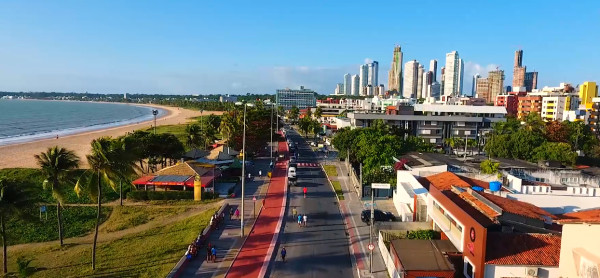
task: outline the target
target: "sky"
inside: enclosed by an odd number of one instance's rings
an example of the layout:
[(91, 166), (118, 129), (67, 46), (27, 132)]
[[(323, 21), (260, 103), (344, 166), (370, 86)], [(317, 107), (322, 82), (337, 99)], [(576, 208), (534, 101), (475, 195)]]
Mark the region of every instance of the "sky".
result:
[(484, 76), (497, 67), (505, 71), (505, 85), (511, 85), (514, 50), (524, 50), (523, 63), (529, 70), (539, 71), (538, 87), (557, 86), (561, 82), (579, 84), (585, 81), (600, 81), (600, 1), (397, 1), (177, 1), (130, 0), (126, 1), (34, 1), (5, 0), (0, 2), (0, 91), (52, 91), (63, 92), (173, 94), (246, 93), (274, 93), (278, 88), (306, 86), (322, 94), (332, 94), (337, 83), (342, 82), (344, 73), (357, 74), (359, 65), (370, 60), (380, 61), (379, 81), (387, 87), (387, 77), (395, 44), (401, 45), (405, 62), (415, 59), (428, 66), (431, 59), (438, 59), (438, 71), (444, 65), (446, 53), (456, 50), (465, 63), (464, 93), (470, 93), (472, 75), (478, 73)]

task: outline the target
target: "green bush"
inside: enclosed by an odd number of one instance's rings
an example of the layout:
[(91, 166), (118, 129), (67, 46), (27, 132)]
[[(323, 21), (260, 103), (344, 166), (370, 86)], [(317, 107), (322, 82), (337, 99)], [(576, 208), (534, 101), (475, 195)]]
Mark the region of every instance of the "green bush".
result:
[(439, 239), (440, 237), (440, 233), (432, 230), (414, 230), (416, 231), (412, 231), (408, 232), (407, 237), (409, 239)]
[(160, 200), (179, 200), (194, 199), (194, 191), (145, 191), (139, 190), (137, 191), (132, 191), (127, 194), (127, 199), (135, 201)]

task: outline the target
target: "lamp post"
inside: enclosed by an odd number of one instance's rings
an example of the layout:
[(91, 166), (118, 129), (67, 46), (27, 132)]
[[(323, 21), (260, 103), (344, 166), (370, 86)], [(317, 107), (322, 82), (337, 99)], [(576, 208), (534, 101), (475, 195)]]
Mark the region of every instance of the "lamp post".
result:
[(271, 163), (273, 160), (273, 126), (272, 124), (273, 120), (273, 116), (274, 104), (271, 104), (272, 109), (271, 110), (271, 122), (270, 126), (271, 134), (270, 153), (270, 157)]
[(153, 108), (152, 113), (154, 117), (154, 133), (156, 136), (156, 118), (158, 114), (158, 110), (154, 109)]
[(237, 102), (236, 105), (244, 105), (243, 128), (243, 141), (242, 152), (243, 154), (242, 159), (243, 157), (242, 164), (242, 176), (241, 199), (241, 223), (240, 227), (241, 231), (241, 237), (244, 237), (244, 210), (245, 188), (245, 163), (247, 154), (246, 151), (245, 147), (246, 143), (246, 118), (247, 108), (248, 106), (252, 106), (252, 104), (244, 104), (240, 102)]

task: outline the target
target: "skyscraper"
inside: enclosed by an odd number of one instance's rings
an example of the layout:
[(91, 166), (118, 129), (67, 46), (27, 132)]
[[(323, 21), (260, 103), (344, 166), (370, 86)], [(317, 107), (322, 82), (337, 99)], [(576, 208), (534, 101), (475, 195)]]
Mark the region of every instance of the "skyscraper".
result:
[(440, 87), (440, 93), (443, 93), (444, 92), (445, 74), (445, 67), (442, 67), (441, 70)]
[(379, 86), (378, 85), (378, 63), (377, 61), (373, 61), (373, 62), (368, 64), (368, 85), (370, 85), (373, 87)]
[(443, 84), (444, 88), (443, 95), (448, 96), (459, 94), (462, 92), (462, 76), (464, 72), (464, 65), (463, 61), (459, 57), (458, 51), (453, 51), (446, 54), (446, 61), (444, 77)]
[(518, 50), (516, 51), (515, 52), (514, 63), (514, 67), (522, 67), (523, 50)]
[(344, 75), (344, 95), (350, 95), (351, 93), (351, 75), (348, 73)]
[(422, 97), (425, 98), (430, 97), (431, 92), (430, 91), (430, 86), (432, 83), (432, 79), (433, 73), (430, 71), (426, 71), (424, 74), (423, 78)]
[(360, 82), (359, 75), (356, 75), (356, 74), (351, 76), (351, 95), (354, 96), (358, 96), (360, 91), (360, 85), (359, 80)]
[(485, 101), (489, 103), (494, 103), (497, 95), (501, 94), (504, 88), (504, 78), (505, 78), (503, 70), (496, 70), (494, 71), (490, 71), (488, 75), (489, 91), (489, 98)]
[(532, 72), (527, 72), (525, 73), (524, 84), (525, 87), (527, 92), (531, 92), (533, 89), (537, 89), (538, 72), (534, 72), (536, 71)]
[(464, 68), (464, 61), (463, 59), (459, 59), (459, 74), (458, 87), (457, 94), (462, 95), (463, 90)]
[(391, 91), (401, 92), (402, 84), (402, 68), (403, 54), (400, 46), (396, 46), (394, 49), (392, 64), (388, 74), (388, 89)]
[(422, 64), (419, 64), (417, 74), (417, 87), (416, 98), (419, 99), (423, 97), (423, 90), (424, 86), (423, 85), (424, 69)]
[(429, 84), (431, 84), (433, 82), (438, 81), (436, 80), (437, 70), (437, 60), (433, 59), (434, 60), (430, 60), (430, 64), (429, 71), (432, 72), (432, 78)]
[(335, 95), (343, 95), (344, 93), (343, 88), (343, 84), (341, 83), (337, 83), (336, 88), (334, 92)]
[(440, 83), (436, 81), (437, 82), (433, 82), (430, 86), (429, 84), (429, 96), (435, 98), (435, 99), (439, 99), (440, 97), (441, 88)]
[(402, 94), (404, 98), (415, 98), (417, 94), (418, 71), (419, 63), (415, 60), (406, 63), (404, 67), (404, 77), (403, 94)]
[(474, 97), (476, 96), (477, 92), (477, 79), (481, 77), (480, 76), (479, 74), (475, 74), (473, 77), (472, 84), (472, 92), (471, 96)]
[(368, 82), (368, 65), (366, 64), (364, 64), (360, 66), (359, 71), (359, 93), (360, 95), (364, 94), (364, 88), (367, 86)]

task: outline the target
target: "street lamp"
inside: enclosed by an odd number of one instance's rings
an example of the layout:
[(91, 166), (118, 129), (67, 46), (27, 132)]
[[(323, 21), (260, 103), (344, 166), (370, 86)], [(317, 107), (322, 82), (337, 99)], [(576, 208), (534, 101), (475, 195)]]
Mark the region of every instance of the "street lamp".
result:
[(252, 107), (254, 105), (250, 103), (245, 104), (245, 105), (241, 102), (236, 102), (235, 105), (244, 105), (243, 128), (243, 143), (242, 152), (243, 154), (242, 159), (243, 157), (242, 166), (242, 184), (241, 191), (242, 189), (241, 196), (241, 228), (240, 226), (241, 232), (241, 237), (245, 236), (244, 235), (244, 210), (245, 188), (245, 163), (247, 154), (246, 151), (245, 147), (246, 143), (246, 116), (247, 108), (248, 106)]
[(154, 133), (156, 136), (156, 118), (158, 114), (158, 110), (154, 109), (153, 108), (152, 113), (154, 117)]

